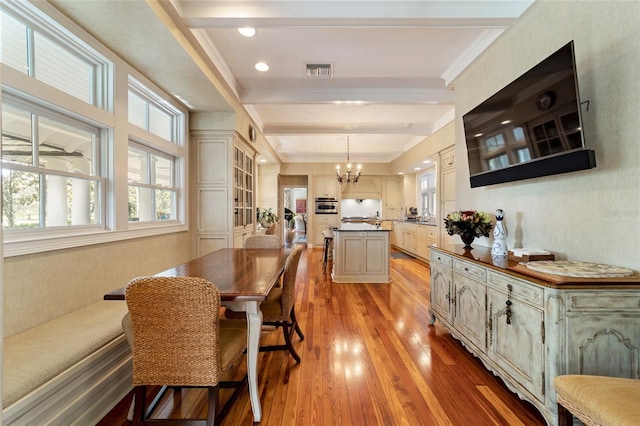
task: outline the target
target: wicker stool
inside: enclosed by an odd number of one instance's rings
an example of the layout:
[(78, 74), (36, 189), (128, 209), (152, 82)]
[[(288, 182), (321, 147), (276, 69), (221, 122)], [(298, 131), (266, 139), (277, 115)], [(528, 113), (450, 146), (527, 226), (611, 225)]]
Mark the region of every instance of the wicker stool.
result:
[(608, 425), (623, 426), (640, 425), (640, 380), (622, 378), (586, 375), (563, 375), (555, 378), (554, 387), (557, 393), (558, 413), (558, 426), (564, 426), (573, 425), (573, 415), (587, 425)]

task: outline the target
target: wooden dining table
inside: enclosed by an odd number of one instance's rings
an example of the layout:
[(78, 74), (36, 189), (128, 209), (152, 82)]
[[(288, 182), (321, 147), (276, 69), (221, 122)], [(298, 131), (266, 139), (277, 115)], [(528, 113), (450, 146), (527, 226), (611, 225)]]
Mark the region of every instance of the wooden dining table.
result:
[[(247, 377), (252, 410), (255, 422), (261, 421), (261, 408), (258, 391), (257, 366), (262, 315), (259, 304), (264, 301), (283, 273), (287, 257), (291, 250), (283, 247), (279, 249), (221, 249), (158, 273), (154, 276), (186, 276), (203, 278), (215, 284), (219, 290), (222, 305), (236, 311), (246, 311), (248, 332), (247, 351)], [(104, 300), (125, 300), (124, 287), (104, 294)]]

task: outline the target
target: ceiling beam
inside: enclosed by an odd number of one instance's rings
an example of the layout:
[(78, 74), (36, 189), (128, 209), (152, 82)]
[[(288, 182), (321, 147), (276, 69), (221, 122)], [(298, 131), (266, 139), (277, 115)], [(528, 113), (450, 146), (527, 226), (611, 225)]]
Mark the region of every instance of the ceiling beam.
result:
[(324, 27), (367, 26), (412, 26), (442, 28), (505, 28), (521, 15), (534, 0), (489, 1), (461, 1), (451, 0), (403, 1), (397, 0), (375, 1), (243, 1), (224, 1), (206, 2), (194, 0), (180, 2), (178, 7), (181, 15), (192, 28), (253, 26), (263, 28), (320, 26)]

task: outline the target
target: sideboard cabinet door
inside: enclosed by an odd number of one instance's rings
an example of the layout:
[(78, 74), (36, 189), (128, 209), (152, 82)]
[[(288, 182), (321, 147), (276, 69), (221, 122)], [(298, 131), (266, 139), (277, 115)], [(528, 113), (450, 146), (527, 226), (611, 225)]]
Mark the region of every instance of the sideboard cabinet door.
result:
[(454, 271), (453, 273), (454, 301), (455, 310), (453, 320), (453, 326), (460, 334), (460, 339), (474, 346), (483, 353), (486, 351), (486, 296), (487, 288), (486, 284), (472, 279)]
[(488, 357), (511, 377), (540, 401), (544, 401), (544, 315), (542, 309), (532, 306), (513, 297), (508, 294), (490, 288), (488, 292), (488, 338), (489, 342)]
[(567, 332), (566, 338), (568, 361), (566, 374), (585, 374), (640, 379), (640, 308), (640, 296), (637, 291), (614, 290), (607, 293), (592, 291), (578, 291), (566, 292)]
[(430, 278), (430, 310), (432, 311), (432, 325), (435, 321), (435, 317), (433, 313), (437, 313), (441, 319), (451, 325), (452, 321), (452, 300), (451, 296), (452, 288), (452, 258), (446, 255), (432, 251), (430, 265), (431, 269)]

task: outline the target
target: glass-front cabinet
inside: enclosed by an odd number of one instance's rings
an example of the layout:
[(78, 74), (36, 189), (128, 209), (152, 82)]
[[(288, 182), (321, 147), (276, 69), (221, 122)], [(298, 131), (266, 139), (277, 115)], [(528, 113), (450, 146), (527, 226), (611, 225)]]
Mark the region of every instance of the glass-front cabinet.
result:
[(234, 227), (239, 227), (253, 224), (255, 220), (254, 193), (253, 194), (254, 182), (254, 161), (251, 153), (245, 151), (240, 147), (234, 145)]

